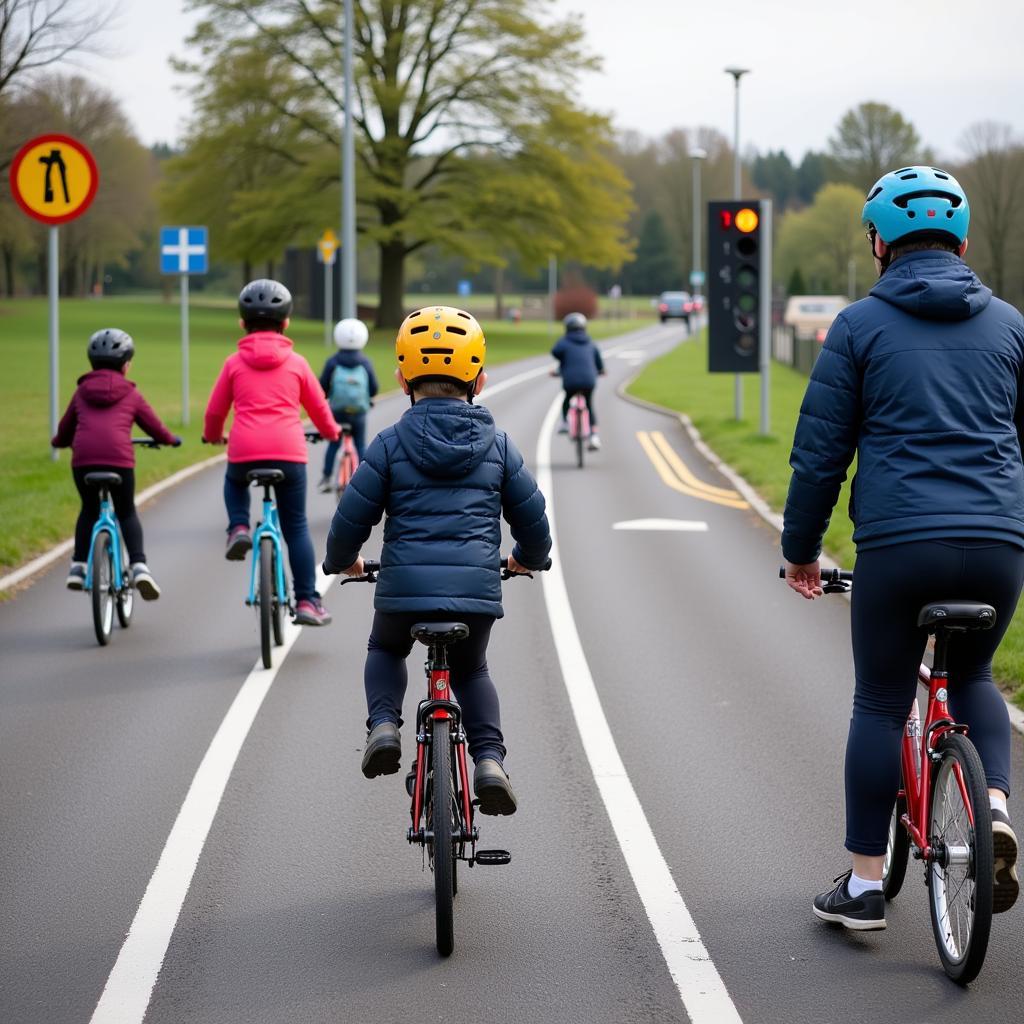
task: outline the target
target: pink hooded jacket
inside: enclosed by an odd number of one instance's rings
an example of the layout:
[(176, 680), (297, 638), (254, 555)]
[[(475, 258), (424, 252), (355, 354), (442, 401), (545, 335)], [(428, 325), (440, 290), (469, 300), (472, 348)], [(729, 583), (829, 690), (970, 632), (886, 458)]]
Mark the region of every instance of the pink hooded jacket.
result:
[(337, 440), (340, 431), (317, 379), (305, 358), (294, 352), (291, 340), (275, 332), (256, 332), (241, 339), (236, 353), (228, 357), (212, 391), (206, 410), (203, 437), (210, 442), (222, 438), (226, 418), (233, 404), (235, 412), (229, 436), (228, 459), (231, 463), (267, 460), (307, 463), (308, 459), (299, 408), (304, 408), (324, 438)]

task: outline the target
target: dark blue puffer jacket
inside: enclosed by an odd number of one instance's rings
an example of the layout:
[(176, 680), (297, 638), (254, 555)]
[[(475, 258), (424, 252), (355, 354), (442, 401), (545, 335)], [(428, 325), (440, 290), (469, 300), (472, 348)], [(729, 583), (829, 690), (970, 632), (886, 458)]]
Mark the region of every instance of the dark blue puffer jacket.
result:
[(604, 372), (604, 364), (600, 351), (584, 330), (570, 330), (555, 345), (550, 354), (560, 363), (563, 386), (567, 392), (592, 389), (596, 386), (598, 374)]
[(811, 376), (799, 417), (790, 461), (793, 471), (784, 517), (783, 554), (789, 561), (803, 565), (817, 558), (825, 529), (854, 453), (858, 460), (850, 507), (858, 550), (941, 537), (988, 538), (1024, 546), (1024, 468), (1021, 461), (1022, 375), (1024, 368), (1024, 320), (1016, 309), (995, 297), (959, 258), (949, 253), (922, 250), (893, 261), (866, 298), (845, 308), (833, 323)]
[(458, 399), (427, 398), (418, 400), (397, 423), (381, 432), (369, 447), (335, 514), (327, 543), (327, 567), (341, 570), (354, 562), (375, 524), (387, 513), (375, 607), (385, 612), (477, 613), (502, 617), (500, 569), (501, 517), (504, 513), (516, 543), (511, 554), (525, 568), (542, 568), (552, 547), (543, 496), (513, 442), (496, 428), (489, 410)]

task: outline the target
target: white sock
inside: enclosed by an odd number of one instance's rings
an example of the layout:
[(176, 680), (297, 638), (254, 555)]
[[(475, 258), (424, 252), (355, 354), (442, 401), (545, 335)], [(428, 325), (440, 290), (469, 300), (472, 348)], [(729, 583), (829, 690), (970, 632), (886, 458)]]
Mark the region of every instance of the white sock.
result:
[(851, 898), (855, 898), (870, 890), (881, 890), (882, 886), (882, 880), (866, 880), (859, 877), (852, 872), (847, 882), (847, 890)]
[(1003, 796), (998, 796), (991, 794), (989, 795), (990, 803), (990, 807), (1001, 811), (1005, 814), (1008, 814), (1007, 802), (1007, 798)]

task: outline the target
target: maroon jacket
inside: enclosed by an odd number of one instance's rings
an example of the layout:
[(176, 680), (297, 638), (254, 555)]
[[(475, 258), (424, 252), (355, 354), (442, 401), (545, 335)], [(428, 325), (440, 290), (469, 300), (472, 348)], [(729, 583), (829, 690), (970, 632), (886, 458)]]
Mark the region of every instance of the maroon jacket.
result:
[(135, 422), (154, 440), (169, 445), (177, 441), (136, 388), (136, 384), (128, 379), (118, 370), (98, 368), (78, 378), (78, 386), (51, 442), (54, 448), (71, 447), (73, 467), (94, 465), (131, 468), (135, 466), (135, 456), (130, 437)]

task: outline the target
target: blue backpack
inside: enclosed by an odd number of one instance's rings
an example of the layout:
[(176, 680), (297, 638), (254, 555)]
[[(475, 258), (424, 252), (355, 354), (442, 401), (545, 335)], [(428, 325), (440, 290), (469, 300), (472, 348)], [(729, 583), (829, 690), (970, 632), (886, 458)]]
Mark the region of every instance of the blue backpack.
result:
[(360, 364), (353, 367), (336, 366), (332, 374), (328, 399), (333, 413), (364, 414), (370, 409), (369, 375), (365, 367)]

